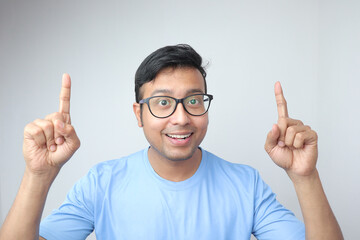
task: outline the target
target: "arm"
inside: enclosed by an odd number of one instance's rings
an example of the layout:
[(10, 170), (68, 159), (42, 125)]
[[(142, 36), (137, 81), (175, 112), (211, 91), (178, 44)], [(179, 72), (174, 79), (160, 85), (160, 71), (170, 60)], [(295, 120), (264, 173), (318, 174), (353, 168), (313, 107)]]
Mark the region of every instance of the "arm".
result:
[(306, 231), (306, 235), (307, 239), (343, 239), (342, 232), (332, 211), (324, 191), (317, 171), (315, 171), (313, 175), (300, 181), (293, 181), (296, 192), (298, 197), (302, 212), (305, 224)]
[(275, 94), (278, 111), (278, 123), (274, 125), (272, 129), (269, 133), (265, 145), (265, 149), (274, 162), (286, 171), (293, 183), (297, 194), (304, 220), (306, 232), (306, 239), (322, 239), (333, 240), (343, 239), (342, 233), (325, 195), (318, 172), (316, 168), (316, 162), (318, 157), (317, 134), (309, 126), (305, 126), (301, 121), (289, 118), (286, 101), (284, 97), (280, 83), (276, 83), (275, 88)]
[(23, 152), (26, 163), (24, 175), (17, 195), (0, 231), (0, 240), (25, 239), (39, 239), (39, 226), (47, 195), (51, 185), (62, 167), (71, 157), (80, 146), (80, 142), (71, 124), (69, 111), (70, 109), (70, 93), (71, 83), (69, 75), (63, 74), (62, 87), (60, 95), (60, 111), (47, 116), (45, 119), (39, 119), (25, 126), (24, 135)]

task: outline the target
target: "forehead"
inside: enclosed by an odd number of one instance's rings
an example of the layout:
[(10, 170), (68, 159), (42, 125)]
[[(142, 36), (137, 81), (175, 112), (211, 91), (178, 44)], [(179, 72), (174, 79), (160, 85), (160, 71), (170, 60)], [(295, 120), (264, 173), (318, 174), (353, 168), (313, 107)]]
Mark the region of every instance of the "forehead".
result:
[(155, 79), (145, 84), (140, 88), (143, 98), (145, 98), (156, 95), (162, 95), (164, 94), (176, 97), (183, 97), (191, 93), (205, 93), (205, 86), (204, 79), (199, 70), (195, 68), (183, 67), (179, 68), (166, 68), (160, 71), (157, 75)]

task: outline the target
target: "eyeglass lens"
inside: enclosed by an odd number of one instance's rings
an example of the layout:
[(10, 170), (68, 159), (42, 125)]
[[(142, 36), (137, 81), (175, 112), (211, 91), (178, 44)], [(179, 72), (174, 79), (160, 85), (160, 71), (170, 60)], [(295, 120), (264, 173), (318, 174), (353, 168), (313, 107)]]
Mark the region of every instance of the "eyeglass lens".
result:
[[(172, 98), (168, 97), (160, 96), (158, 97), (154, 97), (150, 99), (149, 100), (149, 106), (151, 111), (155, 116), (160, 117), (166, 117), (172, 114), (175, 109), (176, 105), (176, 100)], [(189, 96), (183, 100), (183, 105), (188, 112), (193, 115), (201, 115), (205, 113), (208, 109), (210, 102), (210, 100), (208, 96), (199, 94), (201, 95), (193, 95)]]

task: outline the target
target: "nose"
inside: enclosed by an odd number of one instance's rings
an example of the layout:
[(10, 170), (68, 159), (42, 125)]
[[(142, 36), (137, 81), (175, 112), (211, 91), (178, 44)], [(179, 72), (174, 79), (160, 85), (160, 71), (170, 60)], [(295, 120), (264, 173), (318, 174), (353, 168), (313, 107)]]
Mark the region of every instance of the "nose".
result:
[(183, 104), (181, 103), (179, 103), (176, 108), (175, 112), (170, 116), (170, 120), (172, 124), (177, 125), (185, 125), (189, 123), (190, 121), (190, 117), (189, 115), (184, 108)]

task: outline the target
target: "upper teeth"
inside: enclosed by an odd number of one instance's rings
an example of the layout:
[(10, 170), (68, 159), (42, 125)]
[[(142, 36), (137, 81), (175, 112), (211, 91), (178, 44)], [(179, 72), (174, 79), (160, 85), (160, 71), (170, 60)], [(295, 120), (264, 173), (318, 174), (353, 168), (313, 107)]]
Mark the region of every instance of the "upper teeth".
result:
[(190, 136), (191, 134), (192, 133), (185, 135), (175, 135), (167, 134), (169, 137), (174, 138), (186, 138)]

